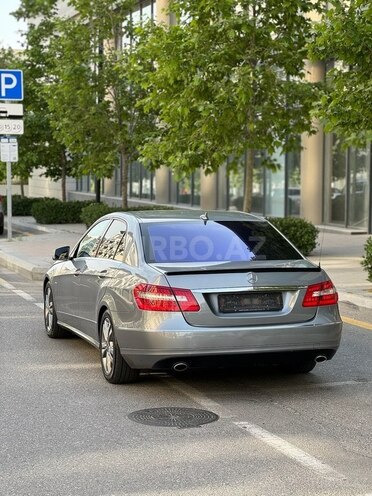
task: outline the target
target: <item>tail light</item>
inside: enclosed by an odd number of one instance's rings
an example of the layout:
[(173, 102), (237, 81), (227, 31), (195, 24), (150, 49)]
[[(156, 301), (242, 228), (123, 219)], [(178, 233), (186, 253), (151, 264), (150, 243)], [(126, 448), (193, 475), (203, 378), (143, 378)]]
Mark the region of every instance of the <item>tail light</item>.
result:
[(187, 312), (196, 312), (200, 310), (200, 307), (192, 292), (187, 289), (182, 289), (156, 285), (146, 284), (138, 284), (133, 290), (134, 297), (139, 310), (167, 312), (178, 312), (182, 311)]
[(308, 286), (302, 305), (304, 307), (314, 307), (319, 306), (332, 305), (337, 304), (338, 300), (338, 295), (336, 289), (333, 284), (330, 280), (323, 282), (319, 283)]

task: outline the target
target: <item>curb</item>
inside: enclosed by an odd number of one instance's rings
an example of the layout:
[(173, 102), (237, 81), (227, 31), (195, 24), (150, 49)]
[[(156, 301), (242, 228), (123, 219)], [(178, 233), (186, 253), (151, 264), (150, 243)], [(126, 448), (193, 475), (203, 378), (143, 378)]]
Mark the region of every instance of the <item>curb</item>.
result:
[(33, 264), (20, 259), (14, 256), (3, 253), (0, 250), (0, 265), (16, 272), (20, 274), (26, 278), (30, 280), (37, 281), (43, 281), (45, 273), (49, 267), (37, 266), (33, 265)]
[(359, 307), (368, 308), (372, 309), (372, 297), (370, 297), (359, 295), (355, 295), (351, 293), (347, 292), (339, 291), (338, 290), (339, 300), (342, 303), (351, 304), (355, 305)]

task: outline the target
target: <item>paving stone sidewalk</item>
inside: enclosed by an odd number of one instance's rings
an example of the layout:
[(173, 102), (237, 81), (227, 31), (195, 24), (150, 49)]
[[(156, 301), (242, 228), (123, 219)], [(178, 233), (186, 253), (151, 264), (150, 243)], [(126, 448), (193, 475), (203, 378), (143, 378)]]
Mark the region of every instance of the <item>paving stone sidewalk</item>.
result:
[[(6, 233), (0, 237), (0, 265), (20, 273), (29, 279), (42, 280), (45, 272), (52, 263), (52, 258), (55, 248), (66, 245), (74, 246), (86, 229), (83, 224), (54, 225), (38, 225), (32, 217), (15, 217), (13, 223), (14, 239), (10, 243), (6, 238)], [(320, 263), (334, 282), (339, 292), (340, 301), (347, 302), (363, 307), (372, 308), (372, 283), (367, 282), (366, 273), (362, 268), (360, 263), (364, 250), (364, 245), (369, 235), (357, 234), (352, 235), (346, 232), (321, 232), (318, 239), (318, 246), (309, 258), (316, 263)]]

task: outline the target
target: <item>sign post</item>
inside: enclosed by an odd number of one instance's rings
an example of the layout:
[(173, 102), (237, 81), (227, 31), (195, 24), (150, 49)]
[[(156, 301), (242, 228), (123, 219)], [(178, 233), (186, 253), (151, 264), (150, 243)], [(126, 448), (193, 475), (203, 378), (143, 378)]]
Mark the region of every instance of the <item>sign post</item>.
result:
[(7, 222), (7, 237), (8, 241), (12, 241), (12, 180), (11, 163), (9, 160), (7, 163)]
[[(12, 241), (12, 177), (11, 162), (18, 162), (18, 147), (17, 140), (10, 137), (13, 135), (19, 135), (23, 134), (23, 119), (19, 119), (23, 114), (23, 105), (20, 104), (8, 103), (10, 101), (23, 101), (23, 72), (19, 70), (0, 69), (0, 100), (5, 101), (5, 103), (0, 102), (0, 135), (5, 136), (1, 140), (1, 153), (0, 160), (6, 162), (7, 172), (7, 235), (8, 241)], [(8, 119), (14, 117), (18, 119)]]

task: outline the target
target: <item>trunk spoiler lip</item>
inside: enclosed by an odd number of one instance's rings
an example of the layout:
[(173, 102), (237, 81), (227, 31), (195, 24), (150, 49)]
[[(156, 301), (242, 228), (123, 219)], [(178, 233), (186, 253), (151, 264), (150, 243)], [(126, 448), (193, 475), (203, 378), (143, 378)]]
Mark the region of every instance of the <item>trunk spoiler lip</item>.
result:
[(191, 267), (182, 267), (178, 266), (174, 267), (166, 266), (165, 267), (157, 264), (149, 264), (165, 275), (193, 275), (210, 274), (233, 273), (240, 273), (255, 272), (259, 273), (278, 272), (321, 272), (323, 268), (308, 261), (306, 261), (306, 265), (293, 264), (291, 265), (277, 264), (279, 265), (271, 264), (268, 266), (261, 265), (256, 267), (247, 265), (238, 267), (236, 265), (228, 267), (227, 264), (222, 264), (209, 266)]

